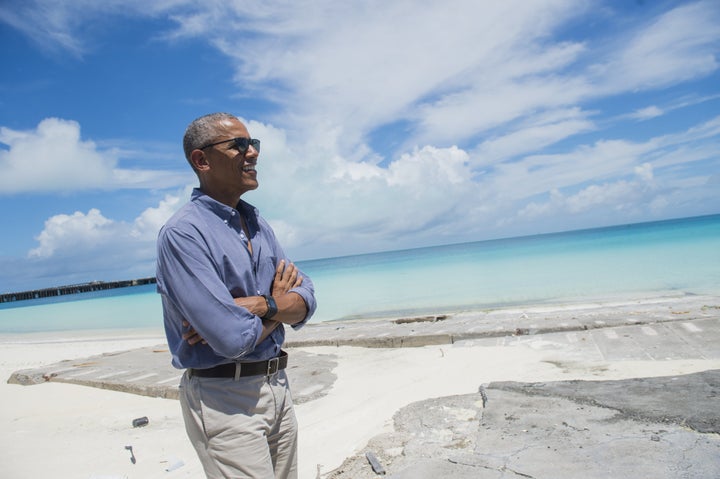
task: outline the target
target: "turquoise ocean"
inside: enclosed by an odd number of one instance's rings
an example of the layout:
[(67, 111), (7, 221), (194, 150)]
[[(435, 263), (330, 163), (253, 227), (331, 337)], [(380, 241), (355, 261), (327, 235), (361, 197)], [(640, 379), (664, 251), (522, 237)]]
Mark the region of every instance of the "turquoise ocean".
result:
[[(720, 215), (707, 216), (557, 233), (297, 262), (298, 266), (313, 279), (319, 306), (313, 322), (362, 318), (449, 313), (458, 311), (547, 304), (564, 304), (688, 294), (720, 295)], [(0, 333), (21, 333), (109, 329), (162, 330), (161, 300), (153, 285), (140, 286), (0, 304)]]

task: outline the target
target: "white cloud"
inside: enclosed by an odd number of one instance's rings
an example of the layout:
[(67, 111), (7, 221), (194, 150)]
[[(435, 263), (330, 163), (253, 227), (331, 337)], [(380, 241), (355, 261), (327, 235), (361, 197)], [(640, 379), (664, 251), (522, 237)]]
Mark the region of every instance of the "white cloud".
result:
[[(252, 92), (284, 106), (273, 122), (287, 129), (291, 136), (308, 136), (311, 130), (335, 131), (340, 154), (347, 157), (365, 143), (368, 134), (396, 121), (408, 121), (398, 153), (423, 145), (446, 146), (468, 142), (498, 128), (509, 128), (522, 136), (512, 123), (521, 120), (532, 129), (533, 117), (555, 110), (583, 108), (579, 104), (609, 95), (654, 88), (706, 75), (719, 67), (716, 59), (720, 10), (712, 0), (681, 5), (654, 17), (643, 18), (643, 9), (637, 9), (632, 17), (622, 19), (628, 27), (606, 30), (608, 37), (557, 38), (555, 32), (568, 26), (573, 19), (593, 17), (597, 22), (614, 22), (614, 15), (627, 15), (628, 8), (613, 12), (610, 6), (567, 0), (484, 2), (460, 0), (447, 3), (369, 1), (340, 6), (332, 0), (315, 1), (311, 8), (302, 3), (244, 2), (205, 2), (201, 5), (187, 1), (142, 2), (138, 0), (116, 0), (104, 3), (37, 0), (17, 14), (29, 26), (37, 11), (49, 12), (51, 27), (80, 43), (80, 24), (109, 15), (170, 16), (178, 27), (161, 33), (166, 39), (201, 38), (213, 44), (235, 62), (238, 83), (245, 94)], [(639, 113), (649, 115), (658, 111), (647, 109)], [(225, 28), (214, 28), (221, 21)], [(575, 125), (579, 133), (585, 126)]]
[(448, 223), (454, 216), (450, 214), (463, 196), (470, 195), (473, 188), (472, 172), (469, 167), (467, 153), (455, 147), (441, 149), (428, 146), (403, 155), (385, 166), (344, 158), (337, 154), (327, 156), (326, 148), (314, 149), (312, 145), (288, 145), (276, 129), (251, 121), (249, 128), (252, 135), (262, 138), (275, 136), (272, 142), (272, 151), (263, 149), (258, 164), (260, 188), (249, 194), (246, 199), (261, 208), (261, 213), (275, 226), (279, 226), (278, 237), (289, 246), (297, 245), (296, 250), (305, 252), (314, 247), (316, 251), (340, 252), (343, 247), (363, 241), (362, 237), (371, 240), (366, 246), (371, 249), (394, 244), (410, 236), (416, 239), (431, 234), (431, 230)]
[(590, 185), (573, 194), (565, 195), (557, 189), (550, 190), (549, 198), (545, 203), (532, 202), (518, 212), (518, 217), (524, 217), (535, 218), (545, 216), (555, 216), (563, 214), (570, 214), (575, 215), (594, 210), (601, 210), (605, 215), (609, 212), (616, 213), (625, 210), (636, 210), (646, 203), (640, 200), (649, 193), (652, 186), (652, 167), (648, 164), (633, 169), (638, 178), (631, 180), (622, 179), (617, 181)]
[(42, 49), (52, 53), (65, 52), (79, 58), (93, 48), (92, 41), (81, 33), (86, 35), (96, 30), (87, 27), (89, 23), (93, 28), (110, 21), (115, 16), (131, 15), (146, 16), (155, 16), (182, 5), (192, 3), (185, 0), (154, 0), (150, 2), (143, 0), (106, 0), (99, 2), (92, 0), (4, 0), (0, 5), (0, 21), (5, 23), (23, 32)]
[(27, 192), (77, 192), (83, 190), (95, 190), (129, 188), (154, 188), (175, 186), (189, 180), (187, 175), (173, 172), (144, 169), (124, 169), (119, 167), (118, 149), (100, 149), (94, 141), (81, 139), (80, 126), (77, 122), (55, 118), (48, 118), (41, 121), (35, 130), (20, 131), (0, 126), (0, 142), (9, 146), (9, 150), (0, 150), (0, 169), (4, 172), (0, 177), (0, 194), (13, 194)]
[(577, 108), (549, 111), (542, 115), (537, 115), (524, 122), (515, 129), (510, 129), (499, 136), (483, 141), (472, 154), (474, 164), (480, 167), (511, 159), (519, 155), (540, 151), (545, 147), (580, 133), (595, 130), (595, 125), (587, 117), (588, 115)]
[[(559, 226), (557, 219), (581, 218), (588, 227), (600, 216), (607, 216), (608, 224), (622, 213), (638, 219), (645, 215), (667, 214), (683, 202), (675, 191), (682, 190), (679, 171), (690, 171), (693, 163), (712, 160), (717, 136), (716, 121), (709, 121), (679, 133), (638, 142), (618, 139), (597, 141), (552, 154), (527, 154), (556, 138), (564, 138), (574, 131), (591, 130), (595, 127), (580, 110), (558, 110), (537, 118), (537, 124), (483, 144), (483, 148), (471, 153), (457, 147), (441, 148), (425, 146), (380, 163), (341, 155), (333, 134), (313, 136), (299, 144), (280, 128), (255, 121), (247, 121), (250, 133), (264, 140), (258, 165), (260, 188), (246, 196), (276, 228), (280, 241), (296, 255), (314, 257), (468, 240), (482, 236), (502, 235), (503, 228), (525, 228), (524, 232)], [(707, 188), (702, 194), (713, 196)], [(696, 150), (688, 151), (689, 142)]]
[(536, 155), (530, 155), (515, 161), (502, 162), (494, 165), (491, 178), (487, 182), (487, 188), (491, 188), (496, 195), (513, 202), (525, 200), (551, 191), (577, 187), (588, 182), (596, 182), (627, 175), (645, 156), (655, 150), (654, 142), (636, 143), (619, 140), (604, 140), (588, 146), (583, 145), (568, 153)]
[(648, 183), (653, 180), (653, 168), (651, 164), (646, 162), (641, 165), (634, 168), (634, 171), (637, 176), (645, 182)]
[(68, 191), (108, 184), (117, 161), (112, 152), (98, 152), (94, 142), (80, 140), (80, 127), (78, 123), (54, 118), (49, 118), (40, 122), (35, 131), (14, 131), (4, 127), (0, 128), (0, 141), (10, 146), (9, 151), (0, 151), (0, 167), (4, 173), (0, 178), (0, 192), (7, 193), (44, 190), (55, 191)]
[[(191, 186), (180, 191), (167, 195), (154, 207), (147, 208), (136, 218), (130, 222), (115, 220), (106, 217), (97, 208), (92, 208), (85, 213), (78, 211), (71, 214), (61, 214), (55, 215), (46, 220), (44, 228), (35, 238), (39, 245), (28, 252), (28, 258), (35, 260), (43, 260), (57, 264), (64, 264), (75, 271), (91, 271), (105, 265), (128, 267), (140, 264), (153, 264), (155, 256), (155, 243), (159, 229), (190, 195)], [(153, 274), (150, 269), (143, 274)]]
[[(286, 127), (303, 130), (326, 121), (343, 129), (343, 153), (362, 141), (363, 135), (381, 125), (401, 119), (413, 120), (420, 128), (417, 139), (408, 139), (409, 148), (422, 144), (447, 144), (515, 118), (535, 105), (562, 102), (557, 93), (570, 91), (562, 78), (551, 91), (527, 76), (532, 74), (547, 75), (571, 62), (582, 50), (582, 46), (570, 43), (550, 44), (541, 41), (559, 24), (582, 11), (584, 3), (554, 0), (545, 2), (453, 2), (452, 6), (438, 3), (374, 2), (344, 5), (342, 9), (321, 3), (313, 10), (296, 3), (267, 17), (265, 9), (237, 14), (253, 20), (236, 23), (236, 28), (257, 33), (252, 38), (218, 30), (206, 31), (225, 53), (237, 61), (238, 79), (244, 85), (263, 86), (257, 91), (283, 103), (292, 114), (276, 118)], [(522, 88), (506, 88), (510, 96), (500, 91), (509, 81)], [(264, 52), (259, 56), (243, 55), (247, 50)], [(280, 87), (265, 91), (269, 82)], [(287, 28), (287, 34), (278, 25)]]
[[(688, 155), (673, 155), (668, 148), (683, 147), (687, 138), (706, 135), (713, 130), (713, 121), (690, 129), (683, 135), (655, 139), (639, 144), (621, 141), (606, 141), (562, 155), (526, 156), (476, 177), (470, 165), (470, 155), (456, 147), (441, 149), (427, 146), (401, 156), (384, 166), (335, 157), (332, 163), (325, 162), (325, 151), (318, 152), (305, 145), (289, 145), (286, 134), (278, 128), (253, 121), (247, 122), (253, 136), (271, 139), (261, 155), (259, 166), (261, 188), (245, 198), (260, 207), (263, 214), (273, 225), (284, 247), (300, 257), (317, 257), (348, 253), (361, 242), (367, 251), (467, 240), (514, 228), (529, 228), (533, 231), (551, 231), (559, 217), (611, 222), (614, 214), (629, 217), (660, 213), (685, 201), (679, 191), (689, 187), (702, 199), (701, 190), (710, 179), (666, 177), (662, 172), (683, 167)], [(189, 198), (190, 187), (170, 194), (129, 222), (107, 218), (97, 209), (49, 218), (29, 256), (76, 272), (87, 271), (86, 278), (103, 268), (134, 267), (117, 277), (137, 277), (153, 274), (156, 231), (177, 208)]]
[(650, 89), (704, 76), (716, 70), (718, 66), (716, 55), (720, 38), (720, 12), (717, 2), (709, 1), (702, 1), (681, 5), (664, 13), (645, 27), (626, 35), (621, 35), (617, 41), (611, 44), (613, 49), (606, 63), (594, 65), (593, 71), (604, 80), (606, 89), (617, 91), (631, 91), (639, 89)]
[(72, 17), (67, 15), (59, 2), (48, 2), (27, 0), (13, 1), (9, 0), (0, 5), (0, 20), (21, 31), (37, 43), (40, 48), (53, 51), (58, 49), (66, 51), (76, 56), (80, 56), (83, 51), (82, 40), (73, 35)]
[(658, 107), (653, 105), (637, 110), (633, 112), (628, 115), (630, 118), (634, 118), (640, 120), (645, 120), (661, 116), (665, 113), (663, 110)]
[[(681, 216), (690, 214), (706, 214), (716, 212), (720, 201), (712, 186), (713, 173), (719, 166), (716, 123), (714, 119), (680, 133), (653, 138), (643, 143), (633, 143), (625, 141), (605, 141), (596, 143), (593, 147), (581, 147), (572, 153), (540, 158), (529, 157), (517, 163), (525, 177), (516, 171), (503, 176), (509, 185), (511, 181), (530, 201), (517, 211), (517, 221), (536, 222), (542, 218), (558, 225), (558, 220), (569, 216), (593, 218), (596, 224), (611, 224), (621, 217), (626, 221), (657, 215)], [(709, 163), (706, 169), (694, 169), (692, 164)], [(707, 139), (707, 143), (698, 142), (698, 138)], [(704, 203), (703, 208), (698, 209), (698, 203)], [(694, 202), (696, 211), (691, 213)]]
[(59, 251), (69, 250), (73, 251), (84, 250), (88, 247), (93, 247), (99, 243), (105, 242), (109, 239), (114, 238), (117, 230), (117, 224), (101, 215), (99, 210), (93, 208), (86, 213), (76, 212), (71, 215), (61, 214), (53, 216), (45, 222), (45, 229), (35, 238), (41, 245), (29, 251), (29, 257), (36, 257), (47, 258)]
[(159, 230), (175, 211), (179, 209), (185, 198), (189, 198), (191, 187), (188, 186), (180, 195), (166, 195), (157, 207), (150, 207), (144, 210), (134, 221), (129, 234), (132, 238), (154, 241)]
[[(206, 35), (237, 64), (237, 80), (246, 89), (257, 88), (256, 92), (287, 107), (274, 121), (302, 134), (319, 125), (342, 132), (338, 143), (344, 156), (359, 146), (369, 132), (397, 121), (408, 121), (400, 152), (425, 144), (446, 145), (464, 142), (496, 128), (511, 126), (518, 119), (530, 120), (551, 110), (576, 108), (583, 102), (702, 77), (717, 69), (718, 18), (720, 12), (714, 2), (698, 2), (681, 6), (646, 20), (641, 14), (626, 23), (631, 29), (610, 31), (608, 38), (587, 38), (580, 41), (557, 40), (552, 33), (585, 14), (611, 23), (614, 15), (626, 15), (625, 10), (608, 14), (609, 7), (561, 0), (540, 2), (452, 2), (452, 7), (434, 2), (422, 4), (400, 2), (364, 3), (340, 7), (321, 1), (311, 10), (302, 5), (233, 5), (174, 15), (182, 27), (175, 33), (187, 36)], [(242, 18), (234, 25), (235, 31), (211, 29), (208, 18)], [(264, 52), (258, 56), (244, 55), (247, 50)], [(644, 110), (645, 116), (658, 111)]]

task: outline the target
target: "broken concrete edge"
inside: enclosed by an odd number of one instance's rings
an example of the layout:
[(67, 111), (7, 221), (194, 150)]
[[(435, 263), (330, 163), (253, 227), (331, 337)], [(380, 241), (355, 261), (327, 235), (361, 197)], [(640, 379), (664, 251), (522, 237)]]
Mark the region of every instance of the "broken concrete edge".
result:
[(89, 381), (77, 379), (64, 378), (54, 374), (41, 374), (32, 370), (14, 372), (7, 381), (8, 384), (18, 384), (23, 386), (41, 384), (45, 382), (55, 382), (85, 386), (127, 393), (149, 397), (153, 397), (169, 399), (178, 399), (178, 392), (177, 388), (164, 386), (142, 385), (123, 382), (101, 381)]
[[(512, 327), (499, 330), (436, 334), (418, 334), (412, 335), (402, 334), (379, 337), (371, 337), (324, 339), (292, 339), (285, 342), (284, 347), (293, 348), (331, 346), (337, 347), (342, 346), (377, 348), (419, 347), (431, 345), (453, 344), (460, 341), (504, 337), (583, 331), (630, 326), (659, 324), (679, 321), (676, 317), (646, 320), (630, 320), (626, 323), (618, 324), (583, 324), (579, 323), (560, 326), (538, 327), (533, 328), (521, 327)], [(684, 322), (708, 318), (703, 316), (682, 318)]]
[[(177, 400), (179, 399), (179, 392), (178, 388), (170, 387), (150, 386), (146, 386), (124, 383), (103, 382), (68, 380), (60, 378), (51, 380), (53, 382), (71, 384), (85, 386), (119, 392), (154, 398)], [(296, 405), (311, 401), (317, 398), (306, 398), (300, 397), (293, 400)], [(22, 379), (18, 379), (17, 382), (13, 381), (12, 384), (29, 385), (29, 383), (21, 383)]]

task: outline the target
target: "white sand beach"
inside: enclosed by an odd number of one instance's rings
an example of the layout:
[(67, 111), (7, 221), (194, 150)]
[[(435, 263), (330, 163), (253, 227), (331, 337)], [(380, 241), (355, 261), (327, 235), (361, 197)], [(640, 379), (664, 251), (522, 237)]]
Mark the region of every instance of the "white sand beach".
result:
[[(0, 338), (0, 396), (3, 406), (0, 410), (0, 447), (3, 459), (3, 478), (46, 477), (63, 478), (203, 478), (202, 470), (185, 433), (178, 402), (83, 386), (51, 382), (30, 386), (4, 383), (14, 371), (97, 354), (165, 344), (162, 333), (100, 332), (86, 334), (62, 333), (35, 335), (7, 335)], [(303, 348), (307, 352), (337, 355), (336, 380), (326, 396), (296, 406), (300, 429), (300, 479), (322, 477), (340, 465), (345, 458), (361, 450), (372, 436), (392, 428), (392, 416), (400, 407), (427, 398), (476, 392), (481, 384), (497, 381), (545, 381), (575, 379), (615, 379), (682, 374), (720, 368), (720, 359), (695, 359), (603, 361), (585, 357), (574, 348), (565, 348), (541, 335), (511, 346), (501, 344), (499, 340), (465, 341), (451, 345), (390, 349), (330, 346)], [(132, 420), (146, 415), (150, 422), (146, 427), (132, 428)], [(136, 461), (133, 465), (127, 446), (131, 446)]]

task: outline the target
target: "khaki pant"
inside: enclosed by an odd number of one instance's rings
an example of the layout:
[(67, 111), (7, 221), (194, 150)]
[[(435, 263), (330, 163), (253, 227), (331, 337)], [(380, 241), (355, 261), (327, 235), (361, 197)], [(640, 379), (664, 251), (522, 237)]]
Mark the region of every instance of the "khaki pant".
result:
[(208, 478), (297, 479), (297, 424), (285, 370), (273, 375), (243, 377), (236, 381), (231, 378), (203, 378), (195, 376), (189, 379), (187, 373), (181, 379), (179, 396), (187, 433), (199, 457)]

